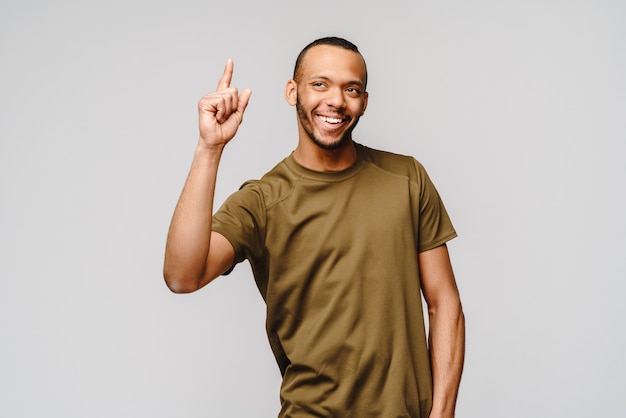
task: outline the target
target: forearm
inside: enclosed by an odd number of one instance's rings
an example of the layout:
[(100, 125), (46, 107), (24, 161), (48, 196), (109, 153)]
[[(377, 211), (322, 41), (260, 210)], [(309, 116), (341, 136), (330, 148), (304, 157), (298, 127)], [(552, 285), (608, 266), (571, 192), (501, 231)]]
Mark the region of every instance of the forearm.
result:
[(188, 176), (174, 212), (167, 237), (164, 266), (164, 276), (167, 284), (174, 292), (188, 292), (196, 290), (204, 285), (203, 281), (210, 245), (214, 194), (218, 167), (222, 152), (223, 146), (211, 148), (199, 145), (196, 150)]
[(461, 304), (459, 299), (450, 299), (429, 311), (430, 323), (430, 333), (429, 337), (432, 373), (433, 373), (433, 407), (430, 418), (450, 418), (454, 417), (457, 396), (463, 367), (465, 347), (465, 322)]

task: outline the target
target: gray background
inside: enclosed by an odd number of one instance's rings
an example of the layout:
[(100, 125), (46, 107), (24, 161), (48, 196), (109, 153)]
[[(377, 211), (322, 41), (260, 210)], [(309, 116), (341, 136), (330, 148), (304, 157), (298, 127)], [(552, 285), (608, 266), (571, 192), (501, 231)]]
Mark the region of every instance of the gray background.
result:
[(370, 107), (354, 135), (360, 143), (416, 156), (429, 169), (461, 236), (449, 245), (468, 320), (467, 359), (457, 417), (624, 417), (625, 365), (624, 303), (625, 159), (626, 61), (626, 3), (618, 1), (387, 1), (369, 5), (363, 2), (225, 1), (1, 1), (0, 17), (0, 417), (271, 417), (277, 414), (280, 377), (264, 333), (264, 307), (247, 265), (192, 295), (171, 295), (161, 279), (162, 257), (170, 217), (188, 170), (197, 139), (196, 104), (201, 95), (214, 89), (227, 58), (235, 59), (235, 85), (255, 90), (240, 133), (228, 147), (219, 175), (218, 204), (248, 178), (257, 178), (292, 150), (296, 142), (295, 112), (282, 98), (297, 52), (312, 39), (334, 33), (358, 43), (370, 68)]

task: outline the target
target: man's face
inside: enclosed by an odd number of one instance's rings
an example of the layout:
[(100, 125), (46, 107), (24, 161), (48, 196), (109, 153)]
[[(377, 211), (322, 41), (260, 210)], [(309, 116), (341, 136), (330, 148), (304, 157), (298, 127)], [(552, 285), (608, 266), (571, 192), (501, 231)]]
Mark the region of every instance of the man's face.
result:
[(365, 91), (366, 69), (365, 64), (360, 54), (334, 46), (321, 45), (312, 48), (305, 54), (299, 76), (291, 85), (288, 84), (286, 93), (288, 101), (296, 106), (298, 118), (300, 137), (306, 136), (318, 146), (327, 150), (337, 149), (351, 138), (351, 134), (365, 110), (367, 103), (367, 95)]

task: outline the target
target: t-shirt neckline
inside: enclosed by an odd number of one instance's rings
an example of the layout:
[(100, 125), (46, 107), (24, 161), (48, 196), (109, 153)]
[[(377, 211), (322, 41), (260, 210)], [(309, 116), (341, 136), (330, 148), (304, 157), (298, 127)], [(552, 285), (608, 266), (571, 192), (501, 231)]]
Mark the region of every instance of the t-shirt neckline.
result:
[(297, 162), (293, 156), (293, 151), (284, 161), (288, 168), (299, 176), (303, 178), (329, 182), (335, 182), (344, 180), (353, 176), (362, 168), (364, 160), (362, 147), (359, 143), (354, 143), (356, 151), (356, 160), (351, 166), (343, 170), (334, 172), (323, 172), (310, 169)]

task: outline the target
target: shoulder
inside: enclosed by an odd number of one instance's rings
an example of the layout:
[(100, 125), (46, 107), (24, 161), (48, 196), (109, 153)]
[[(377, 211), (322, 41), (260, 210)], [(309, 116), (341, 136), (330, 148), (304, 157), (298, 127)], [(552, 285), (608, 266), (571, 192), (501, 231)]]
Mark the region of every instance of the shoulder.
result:
[(244, 183), (236, 193), (257, 195), (259, 199), (263, 200), (265, 206), (268, 207), (281, 200), (290, 194), (294, 186), (295, 178), (293, 174), (289, 169), (286, 163), (286, 158), (276, 165), (259, 179), (249, 180)]
[(356, 144), (358, 152), (360, 153), (365, 161), (375, 166), (384, 171), (398, 175), (405, 176), (414, 181), (418, 181), (426, 175), (426, 171), (423, 165), (413, 156), (407, 155), (371, 148), (360, 144)]

